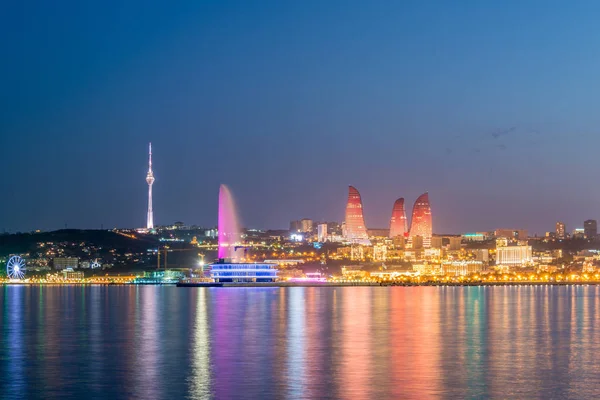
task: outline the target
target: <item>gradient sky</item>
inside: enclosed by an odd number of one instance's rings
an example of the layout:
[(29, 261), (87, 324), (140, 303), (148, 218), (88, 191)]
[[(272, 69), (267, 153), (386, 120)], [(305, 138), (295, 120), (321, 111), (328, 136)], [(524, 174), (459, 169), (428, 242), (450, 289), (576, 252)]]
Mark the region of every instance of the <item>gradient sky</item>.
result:
[(217, 223), (218, 184), (227, 182), (236, 196), (246, 227), (287, 228), (290, 220), (304, 217), (342, 221), (349, 183), (361, 190), (368, 227), (387, 227), (395, 198), (405, 196), (409, 210), (420, 192), (430, 191), (435, 233), (518, 228), (541, 233), (553, 229), (557, 218), (565, 221), (570, 231), (588, 218), (600, 218), (599, 154), (600, 142), (600, 2), (596, 1), (233, 1), (180, 1), (174, 2), (65, 0), (57, 1), (4, 2), (0, 7), (1, 90), (0, 147), (2, 153), (0, 231), (64, 228), (136, 227), (145, 225), (146, 198), (147, 142), (153, 141), (155, 176), (155, 223), (166, 224), (179, 220), (208, 227)]

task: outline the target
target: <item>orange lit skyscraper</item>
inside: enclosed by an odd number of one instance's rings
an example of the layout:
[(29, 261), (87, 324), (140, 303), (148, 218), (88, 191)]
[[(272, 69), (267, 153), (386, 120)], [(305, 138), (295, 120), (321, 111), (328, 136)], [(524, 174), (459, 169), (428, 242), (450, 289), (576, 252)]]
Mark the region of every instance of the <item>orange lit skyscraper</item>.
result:
[(413, 209), (410, 232), (410, 239), (416, 236), (421, 236), (423, 239), (423, 247), (431, 247), (432, 227), (431, 210), (428, 193), (425, 193), (419, 196), (414, 205)]
[(390, 230), (389, 237), (393, 238), (397, 236), (404, 236), (408, 231), (406, 214), (404, 204), (404, 198), (400, 198), (395, 201), (393, 208), (390, 223)]
[(345, 217), (345, 227), (344, 236), (349, 242), (368, 245), (370, 243), (368, 236), (363, 214), (363, 207), (360, 194), (357, 189), (350, 185)]

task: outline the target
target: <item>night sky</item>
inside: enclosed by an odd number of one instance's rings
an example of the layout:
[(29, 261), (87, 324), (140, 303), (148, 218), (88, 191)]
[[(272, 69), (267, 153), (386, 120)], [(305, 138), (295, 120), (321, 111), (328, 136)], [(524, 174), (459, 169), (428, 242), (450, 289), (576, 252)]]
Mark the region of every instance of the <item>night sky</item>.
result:
[(41, 229), (137, 227), (145, 225), (146, 201), (147, 142), (154, 143), (154, 223), (167, 224), (178, 220), (204, 226), (216, 225), (218, 185), (227, 182), (236, 196), (246, 227), (287, 228), (290, 219), (342, 220), (349, 183), (361, 191), (368, 227), (387, 227), (395, 198), (406, 197), (409, 212), (418, 194), (430, 191), (435, 233), (520, 228), (543, 234), (560, 218), (570, 231), (588, 218), (600, 218), (600, 197), (598, 151), (600, 144), (600, 1), (282, 1), (180, 1), (174, 2), (65, 0), (61, 1), (11, 1), (0, 4), (1, 91), (0, 146), (2, 153), (0, 233)]

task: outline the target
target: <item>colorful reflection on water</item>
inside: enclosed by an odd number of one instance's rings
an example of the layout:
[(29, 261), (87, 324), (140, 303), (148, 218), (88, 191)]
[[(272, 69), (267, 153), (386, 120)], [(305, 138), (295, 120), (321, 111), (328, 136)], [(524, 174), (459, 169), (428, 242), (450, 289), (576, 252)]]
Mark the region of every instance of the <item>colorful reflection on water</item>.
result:
[(193, 398), (345, 398), (352, 399), (393, 398), (594, 398), (599, 381), (600, 359), (594, 354), (600, 346), (600, 288), (595, 286), (462, 287), (232, 288), (185, 288), (149, 286), (46, 287), (4, 286), (0, 293), (0, 377), (1, 398), (133, 398), (142, 399)]

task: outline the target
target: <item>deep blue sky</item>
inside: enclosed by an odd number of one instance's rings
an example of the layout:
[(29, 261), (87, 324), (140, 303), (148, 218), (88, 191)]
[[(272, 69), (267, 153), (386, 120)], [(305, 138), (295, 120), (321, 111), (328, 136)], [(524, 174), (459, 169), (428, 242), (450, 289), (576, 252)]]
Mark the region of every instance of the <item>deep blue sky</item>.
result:
[(3, 2), (0, 6), (0, 80), (0, 147), (2, 154), (0, 230), (54, 229), (64, 227), (135, 227), (145, 225), (147, 141), (154, 142), (156, 224), (178, 221), (208, 226), (216, 223), (218, 185), (226, 182), (236, 194), (246, 226), (285, 228), (291, 218), (342, 220), (349, 183), (361, 190), (368, 227), (386, 227), (395, 198), (404, 196), (410, 205), (425, 189), (431, 193), (435, 233), (486, 230), (502, 227), (520, 227), (539, 232), (553, 229), (557, 218), (566, 221), (570, 230), (587, 218), (600, 218), (600, 196), (598, 150), (600, 143), (600, 2), (594, 1), (239, 1), (60, 1)]

